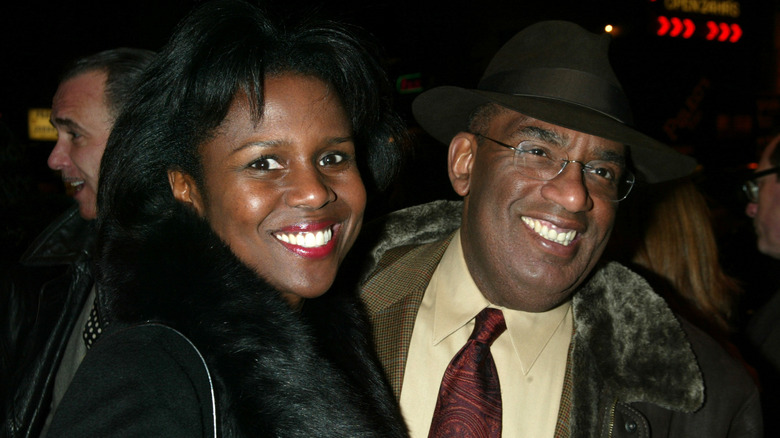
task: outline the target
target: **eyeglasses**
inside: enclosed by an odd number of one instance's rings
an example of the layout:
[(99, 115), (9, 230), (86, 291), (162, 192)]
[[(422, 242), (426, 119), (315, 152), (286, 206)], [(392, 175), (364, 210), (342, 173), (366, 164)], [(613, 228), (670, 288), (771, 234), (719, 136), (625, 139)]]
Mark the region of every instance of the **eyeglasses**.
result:
[(577, 163), (581, 164), (584, 183), (590, 195), (615, 202), (623, 200), (628, 196), (635, 182), (634, 174), (617, 162), (604, 160), (596, 160), (586, 163), (576, 160), (569, 160), (567, 154), (563, 151), (555, 151), (546, 144), (538, 141), (530, 140), (520, 142), (516, 147), (485, 136), (481, 134), (474, 134), (480, 137), (486, 139), (514, 151), (514, 166), (521, 175), (530, 178), (543, 181), (550, 181), (562, 173), (569, 163)]
[(759, 196), (759, 186), (757, 180), (762, 177), (776, 173), (780, 172), (780, 166), (754, 173), (750, 177), (750, 179), (745, 182), (742, 187), (743, 191), (748, 199), (750, 203), (757, 203)]

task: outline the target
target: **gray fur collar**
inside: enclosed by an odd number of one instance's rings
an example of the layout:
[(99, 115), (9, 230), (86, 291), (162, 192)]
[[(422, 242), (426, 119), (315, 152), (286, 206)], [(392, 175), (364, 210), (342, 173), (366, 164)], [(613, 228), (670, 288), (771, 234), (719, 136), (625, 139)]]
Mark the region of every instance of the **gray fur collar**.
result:
[[(679, 322), (661, 297), (655, 294), (644, 279), (624, 266), (614, 262), (599, 267), (592, 273), (590, 279), (572, 296), (576, 330), (572, 358), (575, 406), (572, 421), (577, 430), (588, 430), (595, 426), (590, 420), (597, 418), (598, 400), (605, 396), (625, 402), (648, 402), (674, 411), (693, 412), (704, 403), (703, 379), (690, 344)], [(462, 203), (457, 201), (437, 201), (432, 203), (412, 207), (392, 213), (366, 226), (367, 234), (372, 237), (370, 256), (364, 264), (366, 276), (371, 272), (386, 251), (397, 246), (427, 243), (443, 239), (459, 227)]]

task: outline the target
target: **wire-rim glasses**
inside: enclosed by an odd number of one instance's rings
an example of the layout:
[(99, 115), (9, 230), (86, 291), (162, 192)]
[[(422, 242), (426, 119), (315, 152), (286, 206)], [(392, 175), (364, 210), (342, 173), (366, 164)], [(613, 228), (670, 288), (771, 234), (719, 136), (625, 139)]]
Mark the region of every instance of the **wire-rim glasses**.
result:
[(594, 160), (586, 163), (576, 160), (569, 160), (565, 151), (555, 150), (543, 142), (535, 140), (527, 140), (513, 146), (480, 134), (475, 135), (512, 150), (515, 152), (513, 162), (515, 168), (522, 176), (543, 181), (550, 181), (562, 173), (569, 163), (577, 163), (581, 165), (584, 184), (590, 195), (615, 202), (623, 201), (630, 192), (635, 182), (635, 175), (618, 162), (606, 160)]
[(754, 203), (758, 203), (759, 193), (759, 186), (757, 180), (762, 177), (776, 173), (780, 172), (780, 165), (772, 168), (757, 172), (751, 175), (749, 180), (745, 181), (742, 186), (743, 191), (745, 194), (749, 202)]

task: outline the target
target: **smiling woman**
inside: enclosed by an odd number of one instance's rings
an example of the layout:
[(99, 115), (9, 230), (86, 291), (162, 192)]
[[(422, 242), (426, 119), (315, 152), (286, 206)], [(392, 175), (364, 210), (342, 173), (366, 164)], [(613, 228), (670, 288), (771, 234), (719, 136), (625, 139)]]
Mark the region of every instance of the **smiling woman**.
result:
[(135, 97), (115, 125), (102, 163), (98, 204), (99, 249), (97, 266), (102, 334), (83, 362), (55, 417), (49, 436), (405, 436), (404, 425), (369, 347), (367, 327), (355, 299), (348, 291), (331, 290), (340, 266), (360, 231), (368, 190), (381, 189), (391, 181), (400, 162), (406, 135), (381, 92), (384, 76), (367, 48), (348, 31), (334, 24), (278, 27), (256, 8), (237, 1), (210, 1), (187, 17), (147, 73)]

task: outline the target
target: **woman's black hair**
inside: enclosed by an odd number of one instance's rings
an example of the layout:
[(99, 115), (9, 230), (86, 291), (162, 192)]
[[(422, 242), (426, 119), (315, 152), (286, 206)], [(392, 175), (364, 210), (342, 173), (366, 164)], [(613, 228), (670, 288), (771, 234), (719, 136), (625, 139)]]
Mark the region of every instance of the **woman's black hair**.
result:
[(178, 26), (170, 40), (147, 70), (134, 97), (127, 105), (114, 126), (102, 161), (98, 194), (98, 226), (101, 233), (134, 233), (171, 214), (175, 206), (167, 175), (168, 170), (175, 169), (189, 173), (202, 187), (203, 179), (199, 148), (223, 121), (236, 94), (242, 92), (248, 96), (254, 119), (259, 122), (262, 114), (264, 78), (289, 72), (313, 76), (322, 80), (337, 94), (352, 125), (357, 157), (364, 183), (370, 193), (385, 189), (397, 174), (406, 144), (406, 134), (387, 97), (387, 82), (381, 67), (367, 46), (345, 27), (331, 22), (305, 23), (289, 27), (272, 21), (258, 7), (236, 0), (217, 0), (205, 3), (187, 16)]

